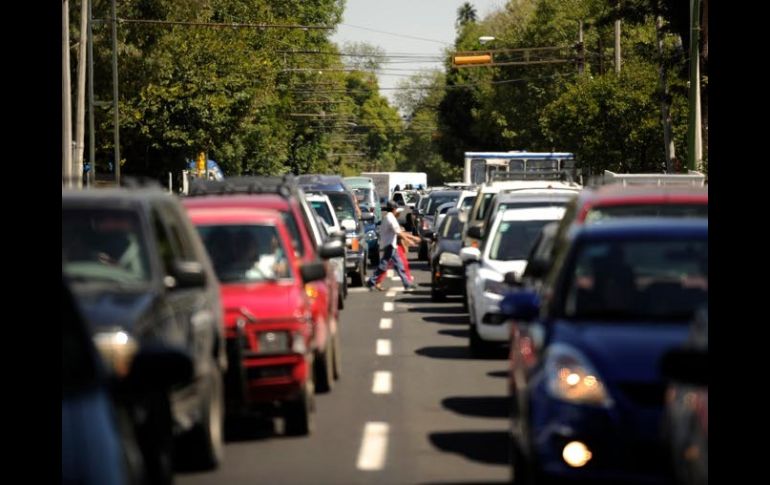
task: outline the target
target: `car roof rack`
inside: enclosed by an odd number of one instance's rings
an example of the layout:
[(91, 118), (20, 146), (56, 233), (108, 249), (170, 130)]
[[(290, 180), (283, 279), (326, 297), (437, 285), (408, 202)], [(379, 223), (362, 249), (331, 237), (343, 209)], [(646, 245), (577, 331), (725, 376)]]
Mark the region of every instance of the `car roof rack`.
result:
[(194, 179), (189, 190), (188, 196), (227, 195), (235, 195), (276, 194), (286, 198), (297, 195), (299, 189), (292, 174), (282, 176), (249, 176), (229, 177), (222, 181), (199, 179)]
[(145, 176), (124, 176), (120, 179), (120, 187), (128, 189), (161, 189), (163, 188), (157, 179)]
[(559, 171), (551, 170), (545, 171), (510, 171), (506, 172), (502, 171), (492, 172), (490, 182), (507, 181), (532, 180), (552, 180), (563, 181), (569, 183), (574, 183), (572, 175), (566, 170)]
[(706, 178), (704, 174), (696, 171), (689, 170), (687, 174), (681, 173), (617, 173), (607, 170), (605, 170), (601, 179), (597, 185), (621, 184), (622, 186), (641, 185), (674, 186), (681, 186), (686, 185), (700, 187), (705, 185)]

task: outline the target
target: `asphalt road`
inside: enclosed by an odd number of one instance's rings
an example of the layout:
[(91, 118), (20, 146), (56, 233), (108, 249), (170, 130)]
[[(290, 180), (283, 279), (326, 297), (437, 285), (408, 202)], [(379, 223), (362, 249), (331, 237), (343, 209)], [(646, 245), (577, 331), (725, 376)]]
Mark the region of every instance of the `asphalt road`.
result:
[(404, 294), (400, 280), (387, 279), (385, 286), (396, 291), (378, 292), (355, 288), (349, 295), (341, 315), (342, 376), (331, 393), (316, 395), (315, 429), (310, 437), (283, 437), (280, 420), (244, 420), (229, 429), (224, 464), (212, 472), (180, 472), (176, 482), (183, 485), (212, 484), (341, 484), (364, 483), (423, 484), (507, 483), (509, 475), (507, 452), (507, 362), (504, 350), (485, 359), (472, 358), (468, 351), (467, 317), (458, 298), (450, 298), (446, 303), (433, 303), (430, 298), (429, 277), (425, 263), (410, 262), (420, 289)]

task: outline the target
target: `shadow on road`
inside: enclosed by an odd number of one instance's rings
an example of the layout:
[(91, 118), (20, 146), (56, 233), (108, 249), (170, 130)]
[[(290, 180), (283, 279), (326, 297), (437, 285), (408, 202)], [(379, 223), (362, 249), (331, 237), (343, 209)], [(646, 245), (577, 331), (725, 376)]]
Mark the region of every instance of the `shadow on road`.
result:
[(435, 316), (423, 317), (423, 321), (434, 323), (456, 325), (468, 325), (469, 321), (467, 315), (455, 315), (453, 316)]
[(238, 442), (263, 439), (275, 436), (277, 432), (273, 418), (267, 417), (250, 417), (227, 418), (225, 429), (225, 442)]
[(500, 349), (500, 352), (490, 352), (486, 355), (482, 356), (472, 356), (467, 346), (432, 346), (430, 347), (423, 347), (414, 351), (419, 355), (433, 358), (444, 359), (456, 359), (479, 360), (494, 360), (507, 358), (507, 353), (504, 349)]
[(508, 443), (509, 437), (507, 431), (469, 431), (467, 432), (446, 432), (430, 433), (429, 439), (433, 446), (445, 452), (456, 453), (474, 461), (497, 465), (508, 465)]
[(455, 337), (467, 339), (469, 335), (469, 331), (466, 329), (447, 329), (443, 330), (439, 330), (437, 334), (453, 336)]
[[(457, 307), (453, 306), (431, 306), (429, 307), (415, 307), (407, 309), (411, 312), (429, 313), (442, 314), (451, 314), (456, 315), (458, 314)], [(398, 302), (400, 303), (404, 302), (399, 300)]]
[(451, 397), (443, 399), (441, 403), (443, 407), (458, 414), (477, 417), (498, 418), (505, 418), (509, 417), (510, 400), (509, 396), (475, 396), (471, 397)]
[(502, 370), (498, 371), (491, 371), (486, 374), (491, 377), (504, 378), (508, 378), (510, 374), (509, 370)]

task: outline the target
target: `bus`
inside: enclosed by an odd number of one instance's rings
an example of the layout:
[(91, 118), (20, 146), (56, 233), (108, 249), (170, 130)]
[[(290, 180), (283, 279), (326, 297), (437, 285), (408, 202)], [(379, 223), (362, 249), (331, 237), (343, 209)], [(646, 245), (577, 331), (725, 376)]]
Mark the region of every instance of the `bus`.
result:
[(574, 154), (566, 152), (540, 152), (511, 151), (507, 152), (464, 152), (464, 183), (477, 185), (491, 182), (499, 172), (509, 172), (540, 173), (545, 172), (560, 173), (565, 172), (569, 174), (574, 181), (578, 181), (578, 176)]

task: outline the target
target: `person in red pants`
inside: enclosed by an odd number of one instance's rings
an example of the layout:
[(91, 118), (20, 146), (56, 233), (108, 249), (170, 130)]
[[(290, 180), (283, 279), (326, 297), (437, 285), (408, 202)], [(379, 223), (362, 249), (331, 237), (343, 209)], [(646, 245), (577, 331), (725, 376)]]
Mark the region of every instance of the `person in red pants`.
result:
[[(414, 285), (414, 278), (411, 273), (408, 261), (408, 248), (419, 243), (419, 239), (417, 237), (403, 231), (399, 236), (398, 252), (404, 267), (405, 272), (409, 280), (410, 284)], [(386, 273), (382, 272), (375, 281), (375, 288), (381, 291), (383, 290), (382, 283), (386, 277)], [(391, 261), (388, 266), (388, 269), (392, 268), (393, 264)]]

